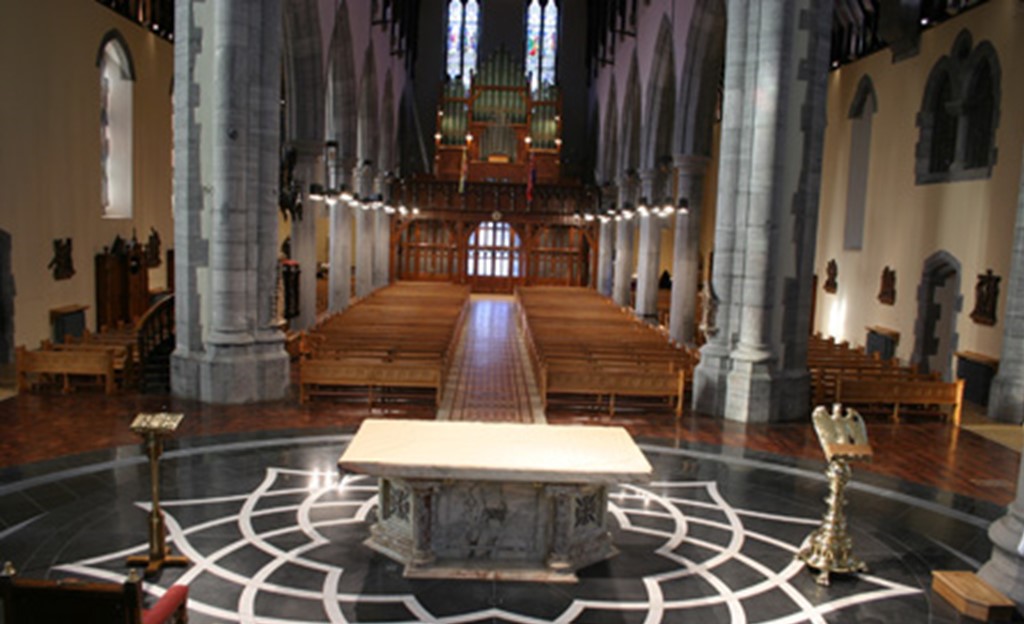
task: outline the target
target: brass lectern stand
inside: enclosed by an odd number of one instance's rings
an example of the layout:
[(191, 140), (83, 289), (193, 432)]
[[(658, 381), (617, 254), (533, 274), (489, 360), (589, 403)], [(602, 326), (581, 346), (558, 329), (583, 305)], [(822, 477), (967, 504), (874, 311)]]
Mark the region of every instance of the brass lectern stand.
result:
[(183, 414), (158, 413), (144, 414), (137, 415), (131, 425), (131, 430), (144, 438), (147, 446), (150, 467), (152, 504), (149, 520), (149, 551), (147, 555), (132, 556), (127, 559), (127, 566), (145, 566), (145, 577), (153, 576), (165, 566), (188, 566), (191, 562), (187, 557), (171, 555), (165, 541), (165, 524), (159, 501), (159, 459), (163, 449), (163, 438), (174, 432), (183, 418)]
[(827, 499), (828, 509), (819, 528), (808, 537), (806, 545), (795, 556), (819, 572), (815, 582), (821, 585), (829, 586), (829, 574), (834, 573), (867, 572), (867, 566), (852, 555), (852, 541), (847, 531), (844, 509), (846, 504), (845, 487), (851, 476), (851, 471), (848, 462), (852, 460), (871, 460), (872, 453), (863, 419), (855, 410), (847, 409), (844, 415), (840, 404), (835, 404), (830, 415), (824, 406), (817, 407), (811, 415), (815, 429), (824, 452), (829, 463), (826, 472), (831, 490)]

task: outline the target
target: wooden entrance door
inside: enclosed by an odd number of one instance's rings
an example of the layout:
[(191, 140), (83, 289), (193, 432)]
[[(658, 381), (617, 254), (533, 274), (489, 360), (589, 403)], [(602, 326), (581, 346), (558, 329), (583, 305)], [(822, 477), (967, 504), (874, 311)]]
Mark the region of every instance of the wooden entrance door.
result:
[(515, 285), (522, 283), (522, 247), (520, 235), (508, 222), (486, 221), (480, 224), (475, 231), (470, 234), (467, 245), (466, 276), (473, 292), (511, 293)]

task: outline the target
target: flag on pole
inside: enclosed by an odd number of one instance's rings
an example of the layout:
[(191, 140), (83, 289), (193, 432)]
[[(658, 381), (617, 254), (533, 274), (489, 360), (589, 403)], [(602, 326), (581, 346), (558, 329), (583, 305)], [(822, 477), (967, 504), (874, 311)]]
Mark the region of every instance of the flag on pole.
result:
[(534, 186), (535, 188), (537, 174), (534, 153), (530, 150), (529, 159), (529, 165), (526, 189), (526, 199), (527, 203), (532, 203), (534, 194)]
[(463, 194), (465, 190), (465, 184), (468, 171), (468, 158), (467, 160), (468, 145), (463, 148), (461, 156), (460, 172), (458, 188), (458, 193)]

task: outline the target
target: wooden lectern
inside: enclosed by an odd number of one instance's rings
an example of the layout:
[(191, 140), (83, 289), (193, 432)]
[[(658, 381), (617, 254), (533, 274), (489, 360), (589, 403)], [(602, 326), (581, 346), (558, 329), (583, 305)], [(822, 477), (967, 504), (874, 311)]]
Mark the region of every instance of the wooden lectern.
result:
[(151, 479), (152, 504), (149, 519), (149, 551), (147, 555), (132, 556), (127, 559), (127, 566), (145, 566), (145, 576), (149, 577), (154, 575), (166, 566), (188, 566), (191, 562), (187, 557), (171, 555), (167, 546), (165, 538), (166, 530), (163, 516), (159, 502), (159, 459), (163, 449), (163, 439), (175, 431), (183, 418), (184, 414), (158, 413), (141, 413), (132, 421), (131, 430), (142, 437), (147, 445)]

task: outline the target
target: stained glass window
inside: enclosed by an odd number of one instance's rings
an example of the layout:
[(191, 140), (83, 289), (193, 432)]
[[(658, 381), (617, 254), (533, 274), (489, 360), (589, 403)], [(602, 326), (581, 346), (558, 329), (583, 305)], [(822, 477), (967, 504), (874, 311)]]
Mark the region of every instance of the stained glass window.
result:
[(447, 75), (451, 78), (455, 78), (461, 75), (461, 69), (462, 47), (461, 49), (462, 18), (463, 6), (460, 0), (450, 0), (448, 12), (447, 53)]
[(555, 83), (555, 69), (557, 57), (557, 40), (559, 13), (555, 0), (548, 0), (542, 5), (540, 0), (532, 0), (527, 8), (526, 29), (526, 47), (525, 51), (526, 71), (530, 77), (531, 89), (535, 91), (544, 83), (551, 84)]
[(470, 83), (471, 73), (476, 67), (480, 12), (478, 0), (451, 0), (448, 5), (448, 22), (446, 42), (446, 72), (449, 78), (461, 77), (467, 88)]

